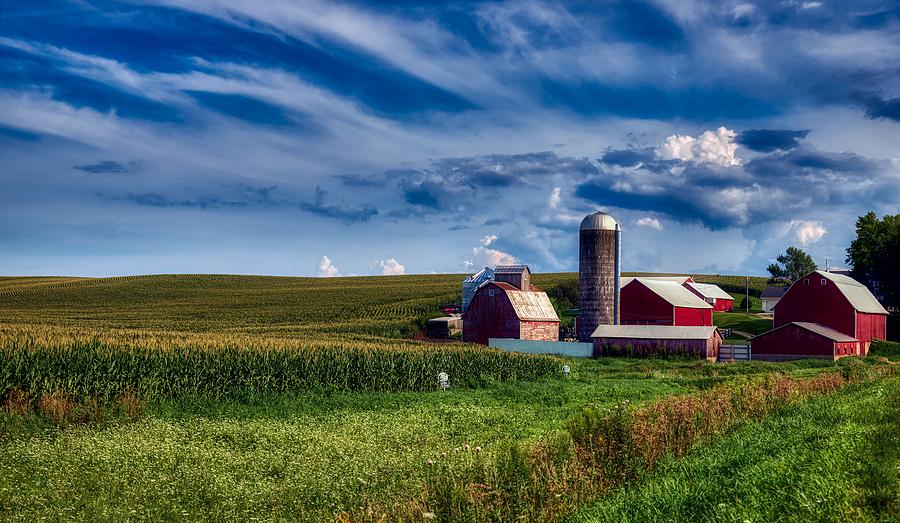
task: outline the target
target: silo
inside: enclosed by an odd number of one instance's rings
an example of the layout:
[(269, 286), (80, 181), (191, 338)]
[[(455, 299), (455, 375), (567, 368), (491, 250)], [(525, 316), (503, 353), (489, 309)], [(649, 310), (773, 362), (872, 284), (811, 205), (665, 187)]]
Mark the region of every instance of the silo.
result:
[(579, 311), (577, 331), (579, 341), (590, 342), (593, 331), (601, 324), (619, 324), (620, 241), (621, 237), (619, 225), (611, 215), (603, 212), (596, 212), (585, 217), (581, 223), (579, 237)]

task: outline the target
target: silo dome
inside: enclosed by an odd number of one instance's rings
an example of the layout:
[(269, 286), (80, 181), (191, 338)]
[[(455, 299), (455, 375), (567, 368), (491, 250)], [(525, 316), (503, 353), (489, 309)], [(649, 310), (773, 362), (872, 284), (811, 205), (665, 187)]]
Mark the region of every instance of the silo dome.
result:
[(616, 230), (618, 223), (611, 215), (601, 211), (599, 211), (585, 217), (581, 223), (580, 230)]

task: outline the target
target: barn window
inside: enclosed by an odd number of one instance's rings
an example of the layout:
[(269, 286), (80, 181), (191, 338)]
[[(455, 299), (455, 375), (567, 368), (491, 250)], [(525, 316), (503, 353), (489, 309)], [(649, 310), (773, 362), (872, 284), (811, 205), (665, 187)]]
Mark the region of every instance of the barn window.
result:
[(803, 280), (803, 284), (806, 286), (807, 286), (811, 283), (810, 282), (809, 278), (804, 278)]
[(488, 294), (491, 297), (495, 296), (494, 295), (494, 289), (489, 289)]
[(824, 278), (823, 277), (820, 281), (820, 285), (825, 286), (826, 284), (826, 279)]

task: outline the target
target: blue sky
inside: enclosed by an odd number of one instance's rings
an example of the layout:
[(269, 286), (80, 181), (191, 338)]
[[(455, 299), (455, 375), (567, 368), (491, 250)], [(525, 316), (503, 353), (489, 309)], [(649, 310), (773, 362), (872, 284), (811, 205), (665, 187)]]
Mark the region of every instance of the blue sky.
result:
[(802, 246), (822, 264), (826, 255), (840, 266), (860, 213), (900, 213), (900, 1), (839, 1), (453, 2), (448, 3), (218, 0), (135, 2), (76, 1), (0, 2), (0, 274), (108, 275), (175, 272), (327, 275), (461, 272), (497, 262), (521, 261), (542, 272), (577, 269), (577, 224), (586, 213), (604, 209), (623, 223), (623, 270), (758, 274), (789, 245)]

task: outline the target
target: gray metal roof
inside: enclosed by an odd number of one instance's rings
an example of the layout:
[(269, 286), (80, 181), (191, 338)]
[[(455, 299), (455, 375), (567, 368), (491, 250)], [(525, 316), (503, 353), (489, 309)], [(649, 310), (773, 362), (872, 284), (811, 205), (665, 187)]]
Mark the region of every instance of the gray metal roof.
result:
[(598, 211), (585, 217), (581, 223), (580, 230), (616, 230), (618, 223), (612, 216), (602, 211)]
[(713, 326), (675, 326), (653, 325), (599, 325), (591, 336), (593, 338), (622, 338), (645, 339), (673, 339), (696, 340), (706, 340), (712, 337), (717, 328)]
[(786, 292), (789, 287), (785, 286), (771, 286), (765, 288), (761, 294), (761, 299), (781, 298)]
[(546, 293), (542, 292), (528, 291), (522, 291), (511, 285), (504, 282), (493, 282), (492, 284), (504, 290), (520, 320), (545, 321), (560, 321)]
[(525, 271), (531, 272), (529, 267), (526, 265), (497, 265), (494, 270), (494, 274), (519, 274)]
[(492, 280), (494, 276), (494, 270), (489, 267), (486, 267), (478, 272), (465, 278), (463, 282), (476, 283), (483, 283), (481, 282)]
[(816, 274), (825, 278), (833, 282), (856, 310), (860, 312), (880, 314), (888, 314), (888, 313), (869, 290), (869, 289), (849, 276), (821, 271), (815, 271)]
[(823, 325), (817, 323), (805, 322), (792, 322), (793, 324), (837, 342), (855, 342), (857, 339), (838, 331)]
[(692, 308), (708, 309), (713, 307), (711, 305), (680, 284), (675, 281), (660, 280), (649, 278), (643, 278), (639, 277), (632, 280), (629, 284), (633, 284), (636, 282), (642, 284), (674, 306)]
[(701, 293), (704, 297), (709, 298), (723, 299), (734, 300), (733, 296), (732, 296), (716, 285), (712, 284), (696, 283), (687, 282), (686, 284)]

